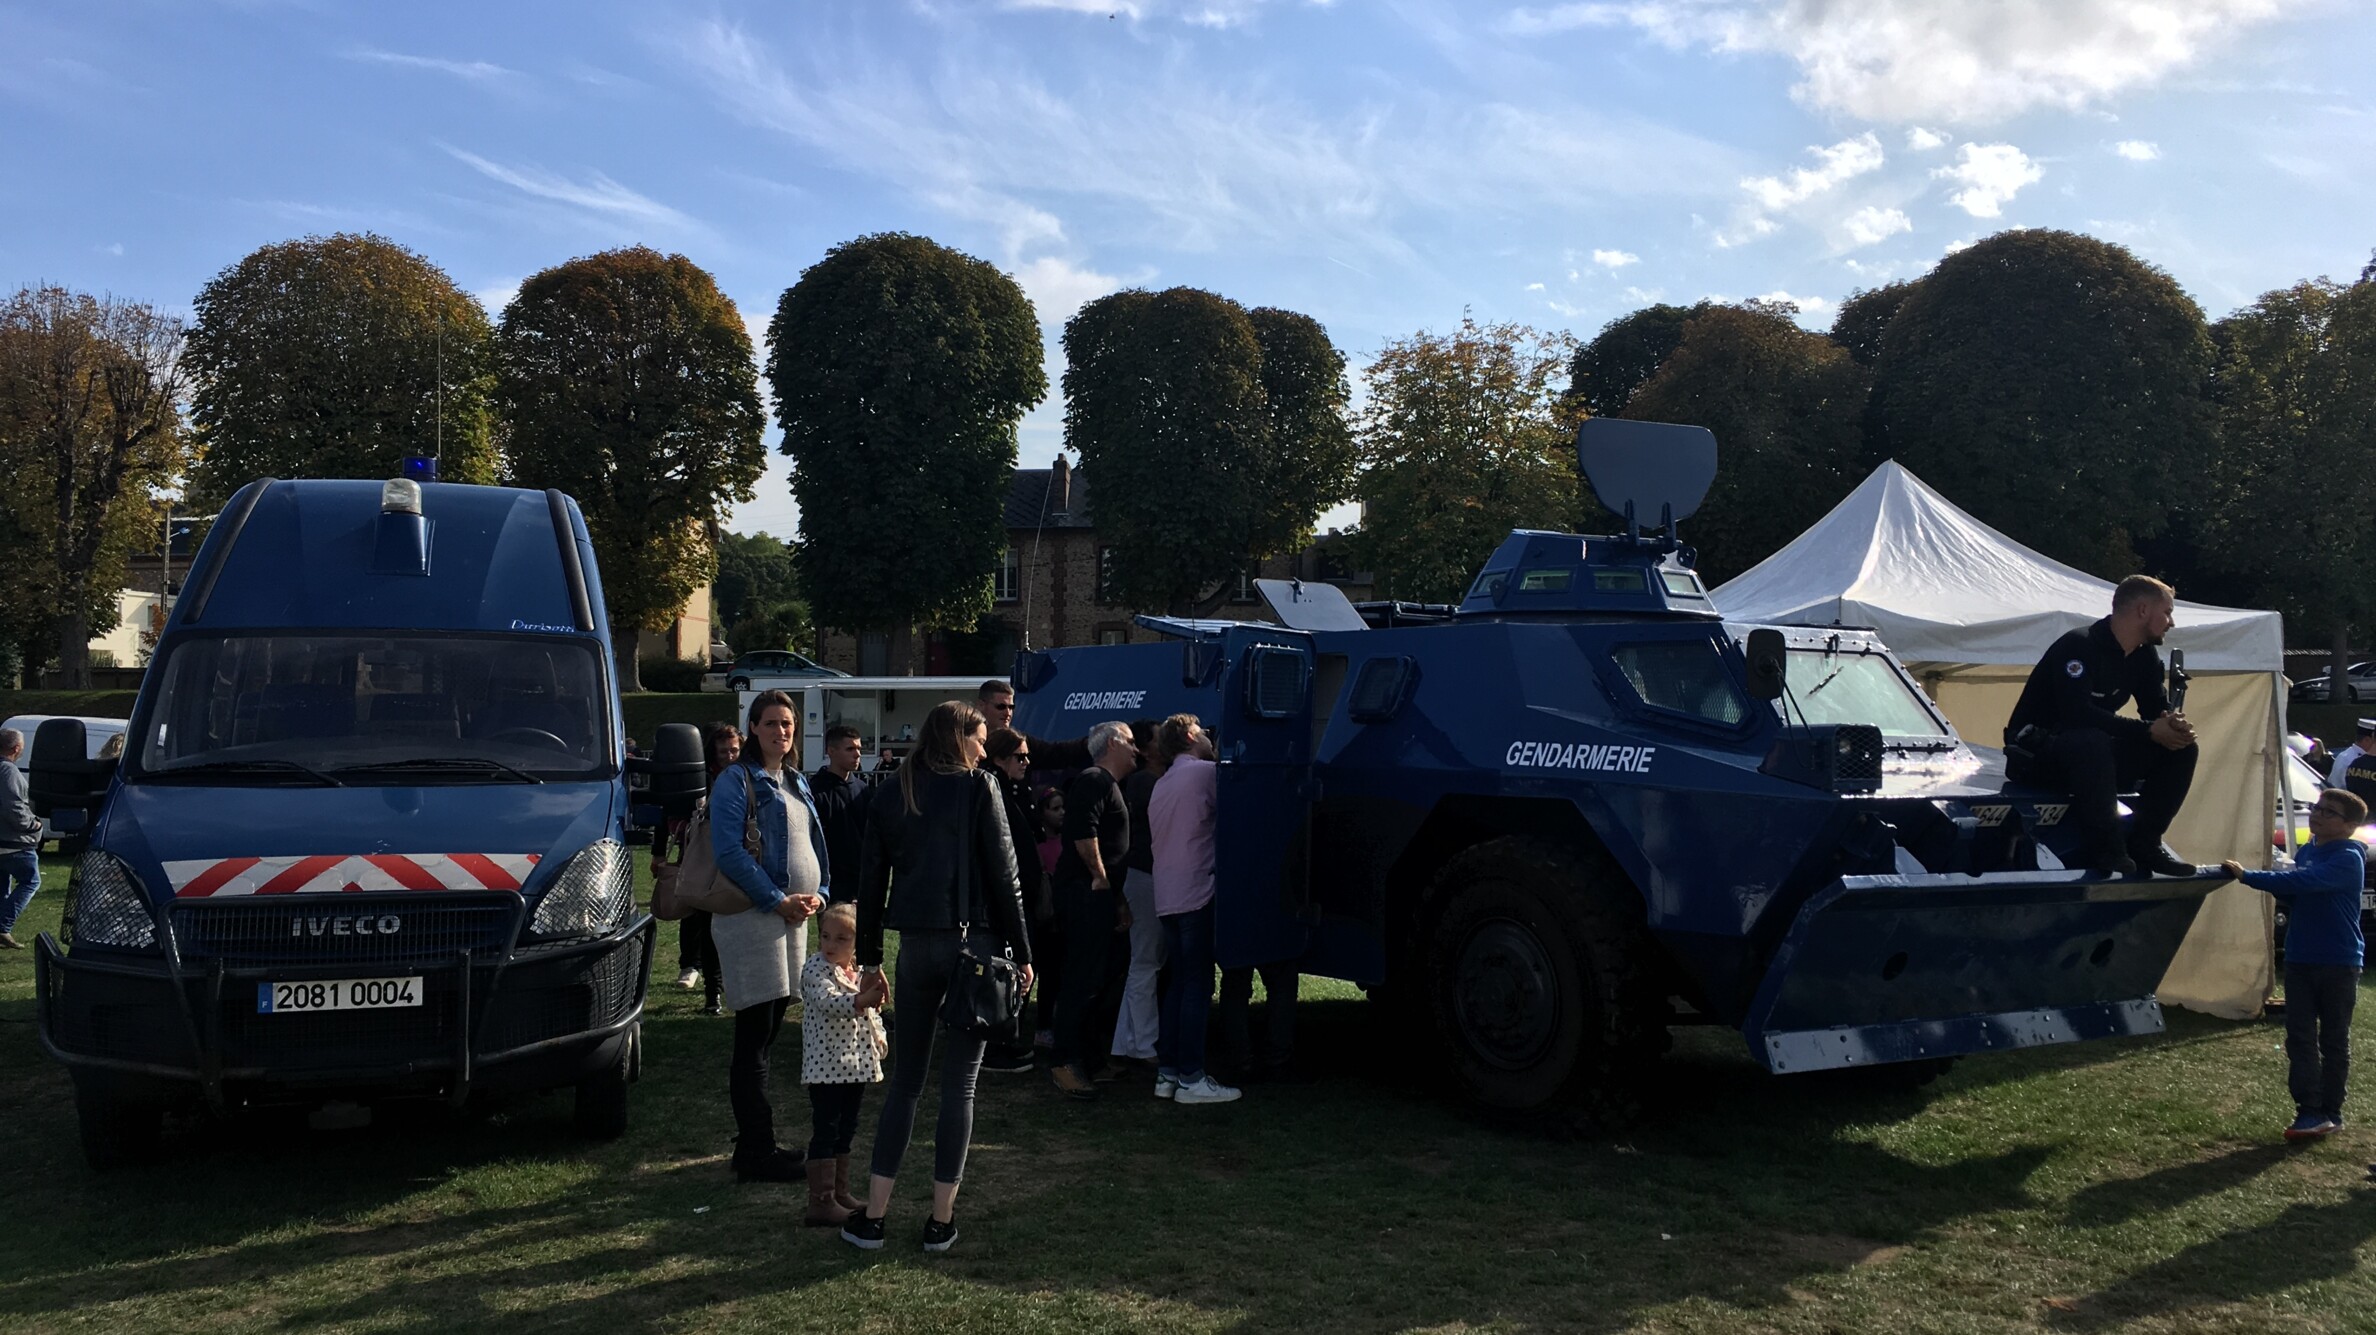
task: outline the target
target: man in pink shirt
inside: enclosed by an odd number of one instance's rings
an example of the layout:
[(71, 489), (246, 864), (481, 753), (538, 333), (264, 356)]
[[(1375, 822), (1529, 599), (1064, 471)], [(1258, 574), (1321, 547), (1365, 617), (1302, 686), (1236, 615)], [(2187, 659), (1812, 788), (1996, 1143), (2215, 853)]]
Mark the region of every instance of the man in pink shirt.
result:
[(1155, 905), (1171, 970), (1160, 1008), (1156, 1096), (1184, 1104), (1221, 1103), (1239, 1099), (1240, 1090), (1217, 1083), (1204, 1069), (1206, 1035), (1212, 1000), (1214, 965), (1214, 881), (1217, 811), (1217, 778), (1213, 749), (1196, 716), (1183, 714), (1164, 720), (1158, 732), (1156, 748), (1170, 763), (1149, 799)]

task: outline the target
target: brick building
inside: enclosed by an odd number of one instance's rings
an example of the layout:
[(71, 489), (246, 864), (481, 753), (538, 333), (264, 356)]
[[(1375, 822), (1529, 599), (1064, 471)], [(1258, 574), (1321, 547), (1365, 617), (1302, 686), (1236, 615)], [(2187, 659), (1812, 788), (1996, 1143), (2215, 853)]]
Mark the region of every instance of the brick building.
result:
[[(993, 608), (971, 635), (904, 630), (855, 633), (826, 629), (820, 637), (820, 662), (861, 675), (1005, 674), (1019, 649), (1145, 641), (1155, 634), (1132, 624), (1138, 609), (1113, 601), (1102, 584), (1106, 548), (1097, 538), (1088, 476), (1059, 455), (1049, 468), (1015, 470), (1004, 510), (1009, 543), (994, 578)], [(1275, 558), (1244, 578), (1212, 618), (1255, 621), (1268, 615), (1250, 580), (1255, 577), (1296, 578), (1334, 582), (1356, 600), (1370, 597), (1370, 576), (1350, 572), (1341, 554), (1341, 540), (1333, 531), (1296, 556)]]

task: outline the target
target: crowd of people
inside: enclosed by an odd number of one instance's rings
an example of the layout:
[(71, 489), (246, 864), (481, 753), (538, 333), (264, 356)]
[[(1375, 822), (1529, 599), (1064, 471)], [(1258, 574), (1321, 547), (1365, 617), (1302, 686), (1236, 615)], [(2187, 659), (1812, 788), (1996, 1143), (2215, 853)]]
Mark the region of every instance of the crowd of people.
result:
[[(1208, 1069), (1209, 1034), (1247, 1077), (1279, 1077), (1291, 1066), (1297, 977), (1291, 964), (1260, 968), (1268, 1013), (1253, 1021), (1254, 968), (1220, 971), (1217, 1018), (1214, 913), (1217, 789), (1212, 740), (1197, 717), (1102, 722), (1074, 741), (1035, 740), (1012, 728), (1013, 689), (990, 680), (972, 701), (945, 701), (928, 714), (913, 752), (893, 770), (864, 773), (864, 738), (839, 724), (822, 738), (826, 764), (810, 776), (799, 771), (799, 709), (784, 691), (755, 696), (741, 730), (713, 724), (705, 737), (710, 784), (704, 826), (717, 867), (751, 902), (747, 912), (688, 915), (680, 931), (679, 986), (705, 989), (706, 1013), (734, 1012), (728, 1087), (736, 1128), (731, 1167), (739, 1181), (806, 1182), (805, 1221), (868, 1251), (883, 1246), (895, 1182), (937, 1050), (940, 1082), (925, 1251), (945, 1251), (956, 1242), (955, 1203), (971, 1141), (978, 1073), (1034, 1073), (1044, 1058), (1056, 1090), (1069, 1100), (1092, 1101), (1134, 1077), (1152, 1077), (1153, 1096), (1187, 1106), (1240, 1099)], [(962, 959), (1011, 959), (1027, 1000), (1009, 1029), (980, 1039), (935, 1022)], [(801, 1075), (813, 1117), (805, 1150), (778, 1143), (769, 1086), (772, 1054), (794, 997), (801, 1001)], [(851, 1159), (868, 1086), (887, 1084), (875, 1125), (864, 1197), (852, 1195)], [(681, 858), (687, 823), (659, 835), (654, 861)], [(897, 968), (884, 973), (886, 931), (898, 932)], [(809, 919), (818, 919), (816, 954), (808, 953)]]

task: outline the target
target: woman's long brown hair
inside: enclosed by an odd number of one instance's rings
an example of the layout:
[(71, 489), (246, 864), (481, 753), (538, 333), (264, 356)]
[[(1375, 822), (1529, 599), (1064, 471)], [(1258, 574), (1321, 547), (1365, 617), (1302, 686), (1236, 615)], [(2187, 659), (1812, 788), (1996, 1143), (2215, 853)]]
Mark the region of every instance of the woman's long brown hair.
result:
[(973, 704), (959, 700), (948, 700), (934, 707), (923, 724), (915, 753), (901, 764), (898, 772), (905, 806), (910, 815), (921, 814), (915, 793), (914, 773), (919, 766), (929, 766), (934, 773), (959, 773), (972, 769), (960, 746), (961, 739), (975, 730), (986, 726), (986, 719)]

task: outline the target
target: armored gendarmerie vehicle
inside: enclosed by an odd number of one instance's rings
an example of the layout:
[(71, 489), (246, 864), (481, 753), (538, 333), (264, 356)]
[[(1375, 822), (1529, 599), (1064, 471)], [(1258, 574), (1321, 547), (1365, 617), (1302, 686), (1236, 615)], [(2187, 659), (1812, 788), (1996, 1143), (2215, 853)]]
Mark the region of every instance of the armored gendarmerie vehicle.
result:
[(1217, 940), (1224, 966), (1294, 959), (1304, 971), (1382, 989), (1430, 1015), (1468, 1092), (1494, 1110), (1606, 1121), (1626, 1116), (1674, 1024), (1723, 1024), (1739, 1031), (1755, 1061), (1780, 1074), (1871, 1066), (1919, 1080), (1958, 1055), (2159, 1031), (2155, 988), (2217, 876), (2112, 880), (2079, 869), (2064, 796), (2005, 786), (2000, 755), (1966, 743), (1871, 631), (1735, 625), (1712, 602), (1677, 531), (1714, 478), (1715, 440), (1701, 428), (1595, 420), (1579, 431), (1580, 467), (1626, 531), (1610, 536), (1514, 531), (1456, 605), (1351, 604), (1332, 586), (1263, 580), (1275, 625), (1140, 617), (1169, 641), (1025, 653), (1017, 660), (1018, 725), (1035, 736), (1076, 736), (1097, 720), (1194, 712), (1214, 728), (1220, 745)]

